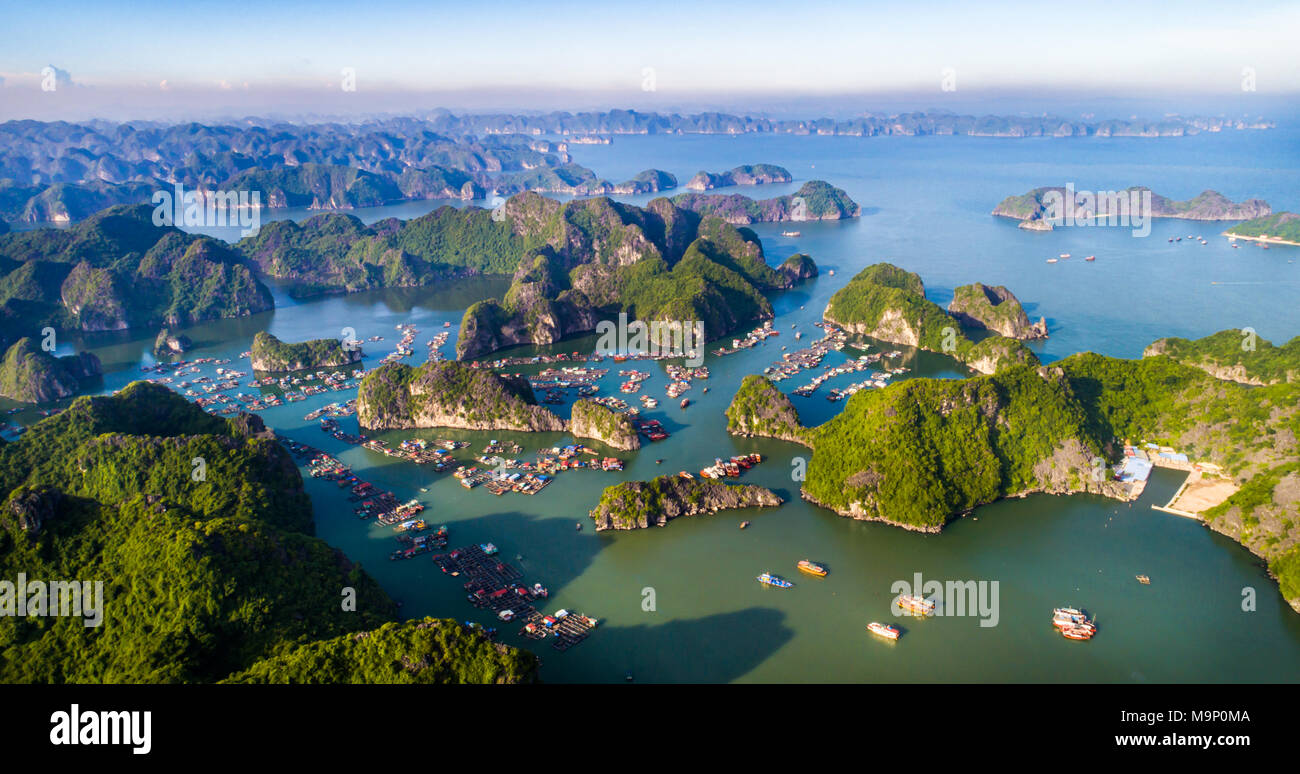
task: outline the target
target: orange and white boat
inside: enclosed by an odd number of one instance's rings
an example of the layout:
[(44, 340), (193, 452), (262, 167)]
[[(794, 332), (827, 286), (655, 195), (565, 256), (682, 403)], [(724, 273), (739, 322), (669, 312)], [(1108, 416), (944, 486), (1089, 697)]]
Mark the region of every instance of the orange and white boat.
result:
[(868, 624), (867, 629), (873, 633), (892, 640), (897, 640), (901, 634), (900, 630), (893, 626), (876, 622), (872, 622)]
[(928, 615), (934, 612), (935, 608), (935, 602), (916, 595), (905, 594), (901, 594), (898, 598), (896, 603), (902, 610), (907, 611), (914, 615)]
[(827, 574), (825, 567), (808, 560), (802, 560), (797, 563), (798, 569), (808, 574), (824, 578)]
[(1075, 640), (1089, 640), (1095, 633), (1095, 628), (1088, 628), (1081, 626), (1070, 626), (1062, 629), (1061, 633), (1065, 638)]

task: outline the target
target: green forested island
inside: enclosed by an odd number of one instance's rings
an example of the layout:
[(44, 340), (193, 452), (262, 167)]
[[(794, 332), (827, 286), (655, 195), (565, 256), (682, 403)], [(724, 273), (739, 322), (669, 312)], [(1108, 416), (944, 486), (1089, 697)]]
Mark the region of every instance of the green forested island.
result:
[(1300, 382), (1300, 335), (1281, 346), (1276, 346), (1249, 330), (1225, 330), (1196, 340), (1172, 337), (1158, 340), (1147, 347), (1143, 356), (1165, 355), (1179, 362), (1201, 368), (1217, 378), (1255, 385)]
[(251, 364), (254, 371), (271, 372), (283, 372), (317, 368), (340, 367), (360, 362), (363, 354), (359, 343), (350, 344), (336, 339), (321, 339), (292, 343), (283, 342), (268, 332), (260, 331), (254, 337), (251, 349)]
[[(1064, 213), (1049, 213), (1046, 201), (1049, 193), (1057, 195), (1060, 206), (1071, 209), (1076, 219), (1099, 218), (1126, 213), (1130, 215), (1148, 215), (1132, 207), (1134, 194), (1140, 197), (1149, 192), (1151, 204), (1150, 217), (1208, 221), (1237, 220), (1256, 218), (1269, 215), (1271, 207), (1260, 199), (1251, 199), (1238, 203), (1232, 201), (1217, 191), (1207, 190), (1192, 199), (1177, 201), (1155, 193), (1143, 186), (1134, 186), (1118, 192), (1121, 201), (1114, 201), (1091, 192), (1073, 191), (1058, 186), (1036, 188), (1022, 195), (1007, 197), (994, 208), (992, 215), (1022, 220), (1022, 225), (1039, 224), (1050, 231), (1051, 216), (1062, 217)], [(1073, 202), (1066, 200), (1073, 193)]]
[(1300, 214), (1285, 211), (1262, 217), (1257, 217), (1229, 228), (1225, 233), (1229, 236), (1296, 245), (1300, 245)]
[[(111, 397), (82, 397), (61, 413), (37, 423), (17, 442), (0, 444), (0, 578), (32, 581), (73, 580), (103, 584), (98, 604), (88, 595), (81, 616), (14, 616), (12, 595), (0, 595), (0, 682), (123, 682), (314, 681), (367, 677), (396, 681), (511, 682), (534, 679), (536, 661), (529, 655), (487, 644), (479, 633), (426, 633), (429, 622), (396, 623), (396, 606), (368, 574), (315, 536), (311, 508), (295, 463), (254, 415), (228, 420), (211, 416), (166, 388), (137, 381)], [(378, 647), (346, 646), (367, 639), (375, 629)]]
[(774, 183), (787, 183), (792, 181), (793, 177), (785, 168), (771, 164), (740, 165), (726, 172), (716, 173), (700, 171), (685, 185), (688, 190), (703, 191), (726, 186), (745, 185), (756, 185)]
[(841, 189), (818, 179), (804, 184), (795, 194), (760, 200), (755, 200), (740, 194), (715, 194), (683, 193), (671, 198), (673, 205), (704, 215), (715, 216), (735, 225), (765, 222), (791, 222), (844, 219), (858, 217), (862, 208)]
[(797, 417), (782, 393), (747, 379), (728, 412), (730, 432), (771, 436), (808, 444), (814, 451), (803, 487), (804, 497), (849, 517), (881, 521), (923, 531), (937, 531), (955, 515), (1000, 498), (1033, 491), (1119, 493), (1102, 465), (1118, 460), (1120, 443), (1146, 441), (1170, 445), (1195, 459), (1218, 464), (1243, 487), (1225, 502), (1203, 514), (1207, 524), (1268, 560), (1288, 600), (1300, 606), (1300, 464), (1300, 452), (1294, 439), (1300, 436), (1300, 386), (1294, 383), (1252, 388), (1221, 380), (1165, 355), (1128, 361), (1083, 352), (1047, 366), (1011, 365), (993, 374), (961, 380), (915, 379), (853, 395), (840, 415), (818, 427), (794, 427)]
[(400, 363), (387, 363), (367, 374), (358, 388), (357, 415), (361, 427), (375, 429), (445, 427), (488, 430), (561, 431), (566, 430), (566, 423), (545, 407), (539, 405), (526, 379), (499, 375), (489, 369), (475, 368), (456, 361), (430, 362), (416, 368)]
[(22, 338), (9, 347), (0, 360), (0, 396), (27, 403), (43, 403), (70, 397), (78, 393), (84, 382), (101, 374), (100, 361), (93, 353), (84, 353), (57, 357), (45, 351), (31, 338)]
[(666, 199), (655, 199), (642, 208), (601, 198), (560, 203), (530, 192), (508, 199), (502, 210), (503, 234), (514, 248), (521, 250), (510, 288), (502, 299), (487, 299), (466, 309), (457, 344), (457, 356), (465, 360), (508, 346), (528, 343), (545, 345), (575, 334), (594, 331), (599, 321), (620, 312), (644, 321), (701, 321), (707, 339), (716, 338), (744, 325), (772, 317), (771, 305), (763, 292), (792, 286), (797, 278), (816, 271), (811, 259), (800, 260), (784, 272), (768, 266), (759, 240), (752, 231), (678, 207)]
[(66, 230), (47, 228), (0, 235), (0, 319), (8, 332), (20, 325), (33, 334), (45, 326), (86, 331), (118, 330), (143, 326), (183, 326), (206, 320), (245, 316), (273, 308), (272, 295), (234, 249), (213, 238), (190, 235), (170, 226), (154, 226), (149, 206), (121, 206), (104, 210)]
[(628, 481), (605, 488), (597, 507), (590, 512), (598, 531), (609, 529), (625, 530), (667, 525), (668, 521), (684, 516), (712, 513), (726, 509), (780, 506), (782, 499), (768, 489), (752, 485), (730, 485), (719, 481), (700, 478), (687, 479), (677, 475), (665, 475), (646, 481)]
[(868, 336), (883, 341), (950, 355), (976, 371), (991, 373), (1010, 364), (1037, 364), (1038, 358), (1021, 341), (1003, 336), (991, 336), (976, 343), (961, 331), (961, 322), (926, 297), (920, 276), (885, 262), (866, 267), (832, 296), (823, 316), (826, 321), (855, 334)]
[(955, 288), (954, 297), (948, 307), (949, 314), (967, 327), (986, 329), (1005, 337), (1024, 340), (1047, 338), (1048, 332), (1045, 319), (1041, 318), (1037, 323), (1031, 323), (1022, 305), (1012, 292), (1004, 286), (987, 286), (977, 282)]

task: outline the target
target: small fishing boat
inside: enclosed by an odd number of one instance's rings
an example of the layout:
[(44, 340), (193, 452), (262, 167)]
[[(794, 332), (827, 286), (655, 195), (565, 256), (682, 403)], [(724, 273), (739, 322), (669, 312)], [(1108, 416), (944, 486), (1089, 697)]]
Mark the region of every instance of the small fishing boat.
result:
[(801, 235), (801, 232), (797, 231), (782, 231), (780, 236), (787, 237), (797, 237)]
[(1071, 257), (1069, 253), (1063, 253), (1059, 255), (1059, 258), (1063, 259), (1067, 259)]
[(824, 577), (828, 574), (824, 566), (820, 565), (808, 560), (802, 560), (797, 563), (798, 569), (806, 573), (819, 577)]
[(793, 586), (793, 583), (768, 572), (765, 572), (756, 577), (761, 584), (768, 585), (780, 588), (789, 588)]
[(1146, 585), (1150, 585), (1150, 580), (1149, 576), (1142, 574), (1136, 576), (1136, 578), (1141, 584)]
[(489, 556), (496, 554), (498, 551), (497, 547), (493, 544), (489, 542), (489, 543), (480, 544), (480, 548), (483, 552), (485, 554)]
[(1090, 255), (1085, 257), (1085, 261), (1086, 261), (1090, 262), (1095, 261), (1096, 257), (1095, 255)]
[(506, 609), (508, 610), (503, 610), (498, 613), (499, 619), (503, 621), (509, 621), (513, 619), (515, 615), (513, 611)]
[(1080, 626), (1063, 627), (1061, 633), (1065, 638), (1075, 640), (1087, 640), (1091, 638), (1096, 630)]
[(872, 622), (868, 624), (867, 629), (873, 633), (892, 640), (898, 639), (901, 633), (896, 627), (889, 625), (876, 622)]
[(1046, 263), (1053, 264), (1057, 263), (1058, 259), (1054, 258), (1050, 258), (1046, 260)]
[(687, 408), (690, 404), (690, 400), (686, 398), (683, 398), (680, 403), (680, 407), (683, 409)]
[(740, 529), (744, 529), (748, 526), (749, 526), (751, 522), (749, 521), (742, 521), (740, 524)]

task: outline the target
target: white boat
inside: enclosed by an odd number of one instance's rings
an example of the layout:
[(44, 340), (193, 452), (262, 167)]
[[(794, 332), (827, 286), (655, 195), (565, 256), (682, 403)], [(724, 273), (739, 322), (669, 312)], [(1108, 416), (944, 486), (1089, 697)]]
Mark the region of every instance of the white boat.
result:
[(877, 635), (893, 640), (898, 639), (901, 633), (897, 628), (889, 625), (876, 622), (872, 622), (868, 624), (868, 630)]
[(503, 610), (498, 613), (499, 619), (503, 621), (509, 621), (513, 619), (515, 615), (512, 610)]

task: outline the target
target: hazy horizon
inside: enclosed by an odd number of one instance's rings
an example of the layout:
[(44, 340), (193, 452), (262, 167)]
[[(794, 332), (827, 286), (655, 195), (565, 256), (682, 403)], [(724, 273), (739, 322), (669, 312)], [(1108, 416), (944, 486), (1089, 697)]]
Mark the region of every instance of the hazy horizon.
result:
[(1300, 6), (1264, 1), (1243, 12), (1207, 2), (1182, 3), (1175, 18), (1162, 5), (1102, 2), (1082, 15), (1044, 13), (1040, 5), (1016, 2), (989, 9), (940, 2), (922, 14), (892, 5), (851, 7), (814, 0), (793, 6), (769, 2), (703, 5), (671, 2), (647, 9), (614, 3), (566, 2), (549, 5), (544, 13), (514, 1), (478, 7), (379, 0), (365, 5), (287, 2), (271, 6), (201, 0), (177, 7), (146, 1), (106, 6), (76, 0), (52, 6), (22, 6), (6, 12), (7, 41), (0, 52), (0, 120), (31, 118), (43, 120), (206, 120), (247, 116), (294, 118), (411, 114), (444, 107), (455, 112), (522, 112), (622, 108), (666, 112), (711, 110), (782, 117), (846, 117), (866, 111), (944, 109), (956, 112), (1050, 113), (1074, 117), (1091, 110), (1098, 118), (1157, 117), (1166, 112), (1247, 115), (1286, 111), (1300, 98), (1300, 65), (1290, 48), (1300, 24)]

